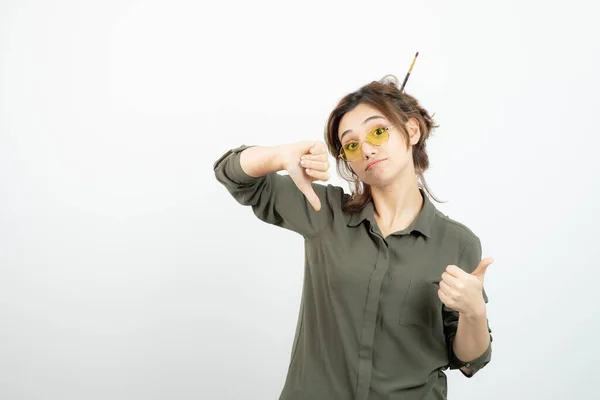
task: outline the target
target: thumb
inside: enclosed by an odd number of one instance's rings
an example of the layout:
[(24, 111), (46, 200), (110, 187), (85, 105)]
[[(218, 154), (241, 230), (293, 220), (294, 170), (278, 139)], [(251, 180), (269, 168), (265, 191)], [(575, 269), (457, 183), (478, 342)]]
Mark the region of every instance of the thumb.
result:
[(491, 258), (486, 258), (481, 261), (477, 267), (472, 273), (471, 275), (473, 275), (480, 279), (482, 281), (483, 281), (486, 271), (489, 266), (494, 260)]
[(319, 198), (315, 192), (310, 182), (306, 183), (303, 183), (299, 185), (298, 184), (298, 189), (303, 193), (309, 202), (313, 207), (316, 211), (319, 211), (321, 207), (321, 203)]

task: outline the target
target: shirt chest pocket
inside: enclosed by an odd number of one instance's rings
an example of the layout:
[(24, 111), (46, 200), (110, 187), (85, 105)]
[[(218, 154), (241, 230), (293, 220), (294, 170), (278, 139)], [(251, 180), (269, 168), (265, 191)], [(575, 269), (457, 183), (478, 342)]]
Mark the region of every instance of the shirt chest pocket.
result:
[(435, 328), (440, 324), (442, 315), (441, 313), (442, 307), (442, 303), (438, 296), (439, 280), (428, 279), (424, 278), (412, 278), (407, 291), (401, 305), (399, 320), (400, 325), (424, 327), (429, 330)]

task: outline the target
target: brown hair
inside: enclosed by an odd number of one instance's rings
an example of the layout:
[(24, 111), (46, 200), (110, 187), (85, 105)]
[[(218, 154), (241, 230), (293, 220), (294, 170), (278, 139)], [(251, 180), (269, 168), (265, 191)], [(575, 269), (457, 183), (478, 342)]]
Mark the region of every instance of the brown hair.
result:
[(348, 198), (343, 206), (343, 211), (349, 213), (359, 212), (372, 198), (369, 185), (363, 183), (354, 173), (343, 159), (338, 157), (341, 145), (338, 135), (339, 124), (343, 116), (361, 103), (366, 104), (377, 109), (403, 133), (408, 147), (409, 143), (409, 135), (404, 126), (410, 118), (415, 118), (418, 122), (420, 130), (420, 138), (418, 143), (413, 146), (412, 154), (419, 185), (435, 200), (439, 202), (431, 192), (424, 177), (424, 173), (429, 167), (429, 159), (426, 149), (426, 141), (436, 127), (433, 118), (419, 103), (414, 97), (399, 90), (397, 77), (389, 74), (378, 81), (374, 81), (345, 96), (330, 114), (325, 131), (325, 138), (329, 151), (336, 160), (337, 170), (341, 177), (350, 183), (352, 195)]

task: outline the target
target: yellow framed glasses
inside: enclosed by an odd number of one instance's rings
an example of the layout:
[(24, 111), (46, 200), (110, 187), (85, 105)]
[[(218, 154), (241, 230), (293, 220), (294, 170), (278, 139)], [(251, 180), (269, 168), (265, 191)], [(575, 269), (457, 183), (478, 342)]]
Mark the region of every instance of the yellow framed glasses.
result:
[(341, 147), (339, 157), (346, 161), (355, 161), (363, 157), (362, 144), (365, 141), (371, 145), (375, 146), (379, 146), (385, 143), (389, 138), (389, 130), (395, 125), (391, 125), (387, 127), (376, 127), (369, 131), (366, 137), (363, 141), (350, 141)]

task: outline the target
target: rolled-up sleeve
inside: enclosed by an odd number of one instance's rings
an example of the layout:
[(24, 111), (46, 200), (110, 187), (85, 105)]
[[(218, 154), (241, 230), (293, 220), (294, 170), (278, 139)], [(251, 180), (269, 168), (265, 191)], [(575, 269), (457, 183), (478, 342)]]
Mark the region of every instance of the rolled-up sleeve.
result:
[[(492, 337), (489, 322), (487, 320), (488, 330), (490, 334), (490, 343), (488, 347), (480, 356), (473, 360), (465, 361), (458, 359), (453, 349), (454, 341), (458, 327), (459, 313), (443, 305), (444, 329), (448, 349), (449, 369), (459, 369), (465, 367), (469, 369), (472, 373), (468, 374), (461, 370), (462, 374), (470, 378), (487, 365), (491, 361), (492, 349)], [(458, 265), (468, 273), (472, 273), (480, 262), (482, 253), (480, 240), (477, 237), (474, 241), (466, 245), (460, 256)], [(485, 303), (488, 303), (488, 296), (483, 288), (483, 296)]]
[(215, 162), (213, 167), (216, 178), (240, 204), (251, 207), (258, 218), (263, 221), (298, 233), (307, 238), (316, 236), (332, 217), (331, 202), (333, 197), (342, 195), (341, 189), (330, 185), (312, 184), (314, 190), (321, 202), (321, 211), (316, 211), (288, 175), (273, 173), (258, 178), (250, 176), (242, 169), (240, 161), (240, 153), (250, 146), (243, 145), (225, 153)]

